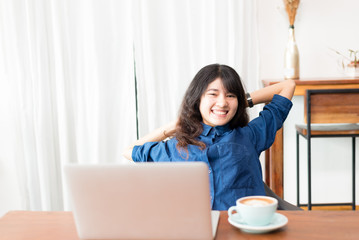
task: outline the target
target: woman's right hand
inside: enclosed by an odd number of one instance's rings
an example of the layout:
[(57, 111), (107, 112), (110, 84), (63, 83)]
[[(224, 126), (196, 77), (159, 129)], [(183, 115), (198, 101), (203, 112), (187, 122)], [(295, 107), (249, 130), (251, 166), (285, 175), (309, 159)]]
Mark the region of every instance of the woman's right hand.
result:
[(179, 120), (175, 120), (155, 130), (141, 138), (136, 141), (130, 145), (130, 146), (123, 150), (122, 155), (129, 160), (133, 161), (132, 156), (132, 151), (134, 147), (135, 146), (142, 145), (146, 143), (147, 142), (156, 142), (161, 141), (169, 137), (173, 136), (176, 130), (176, 125), (178, 121)]

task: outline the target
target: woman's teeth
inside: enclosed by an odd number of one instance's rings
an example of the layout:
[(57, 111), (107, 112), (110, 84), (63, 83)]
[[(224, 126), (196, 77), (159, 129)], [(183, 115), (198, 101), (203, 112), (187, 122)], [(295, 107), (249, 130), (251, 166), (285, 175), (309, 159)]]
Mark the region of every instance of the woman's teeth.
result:
[(213, 113), (219, 115), (226, 115), (228, 111), (214, 110), (212, 110)]

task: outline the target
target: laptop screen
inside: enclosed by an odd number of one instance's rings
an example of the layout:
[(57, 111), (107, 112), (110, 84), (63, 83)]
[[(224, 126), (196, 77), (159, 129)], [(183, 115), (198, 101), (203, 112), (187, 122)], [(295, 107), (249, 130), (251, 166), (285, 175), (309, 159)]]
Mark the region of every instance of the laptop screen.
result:
[(212, 239), (211, 209), (210, 202), (208, 168), (205, 163), (193, 162), (180, 162), (178, 163), (148, 163), (126, 164), (78, 165), (67, 165), (64, 169), (77, 230), (80, 238), (85, 239)]

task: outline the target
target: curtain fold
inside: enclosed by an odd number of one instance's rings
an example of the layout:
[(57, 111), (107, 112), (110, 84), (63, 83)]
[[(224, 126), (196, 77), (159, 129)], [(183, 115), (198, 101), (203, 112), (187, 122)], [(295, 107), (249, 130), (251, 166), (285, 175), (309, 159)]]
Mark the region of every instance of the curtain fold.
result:
[(196, 73), (207, 64), (218, 63), (229, 65), (237, 70), (248, 90), (255, 90), (260, 86), (258, 72), (258, 58), (255, 5), (256, 1), (242, 1), (230, 0), (226, 1), (216, 0), (209, 1), (201, 0), (194, 1), (188, 0), (178, 1), (156, 0), (152, 1), (140, 0), (134, 0), (134, 32), (136, 68), (136, 75), (138, 79), (139, 127), (140, 137), (156, 128), (176, 118), (181, 101), (187, 87)]
[(64, 200), (64, 184), (62, 174), (62, 165), (72, 162), (85, 162), (89, 163), (122, 161), (121, 150), (136, 139), (134, 76), (132, 26), (127, 24), (131, 22), (132, 6), (130, 1), (41, 0), (35, 1), (15, 1), (1, 2), (2, 30), (2, 48), (5, 52), (7, 79), (14, 91), (8, 97), (14, 104), (13, 116), (15, 120), (14, 126), (17, 130), (15, 134), (14, 149), (17, 153), (14, 159), (17, 173), (21, 204), (24, 209), (35, 210), (63, 210), (67, 204)]
[[(7, 127), (1, 127), (8, 135), (0, 135), (0, 143), (7, 148), (0, 148), (0, 161), (7, 162), (16, 176), (11, 184), (20, 193), (17, 197), (23, 210), (60, 210), (69, 209), (62, 172), (63, 164), (78, 163), (123, 162), (121, 151), (136, 139), (136, 86), (137, 90), (139, 131), (141, 136), (177, 117), (180, 104), (185, 91), (197, 71), (205, 65), (216, 62), (232, 66), (238, 71), (248, 89), (253, 90), (259, 86), (258, 71), (258, 56), (255, 15), (255, 1), (217, 0), (184, 0), (180, 1), (170, 0), (102, 0), (0, 0), (0, 87), (7, 87), (0, 99), (9, 102), (11, 107), (0, 105)], [(4, 180), (4, 175), (0, 175), (0, 182)]]

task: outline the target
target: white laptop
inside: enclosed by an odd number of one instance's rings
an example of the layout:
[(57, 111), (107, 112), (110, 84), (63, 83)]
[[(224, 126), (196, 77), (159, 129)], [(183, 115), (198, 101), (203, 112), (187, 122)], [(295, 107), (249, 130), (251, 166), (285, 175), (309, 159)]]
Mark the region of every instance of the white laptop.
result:
[(216, 232), (219, 216), (219, 211), (211, 211), (209, 185), (208, 168), (205, 163), (181, 162), (177, 163), (150, 163), (91, 165), (65, 165), (64, 170), (78, 235), (82, 239), (204, 239), (213, 239)]

